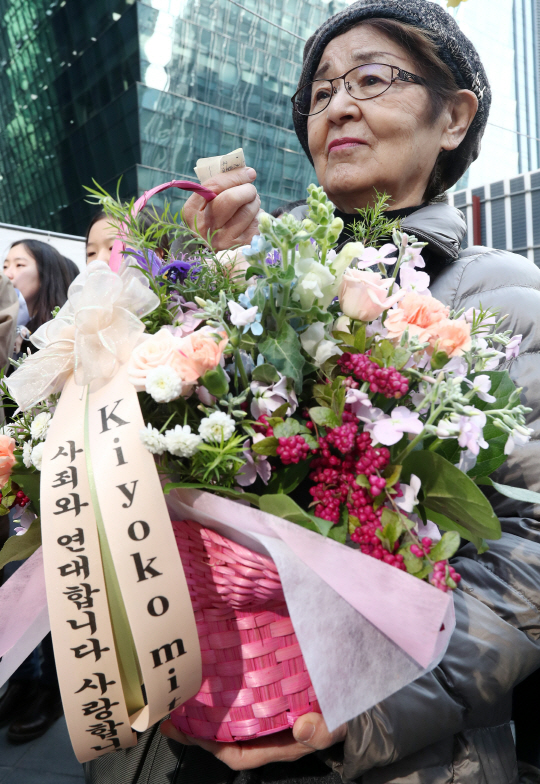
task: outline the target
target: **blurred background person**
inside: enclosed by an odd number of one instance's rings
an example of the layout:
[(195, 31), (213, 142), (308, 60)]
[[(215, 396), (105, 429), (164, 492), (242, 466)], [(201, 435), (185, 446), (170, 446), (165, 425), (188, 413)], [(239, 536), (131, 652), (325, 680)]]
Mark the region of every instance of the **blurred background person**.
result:
[[(2, 312), (1, 307), (2, 285), (10, 292), (13, 310), (10, 340), (6, 342), (6, 359), (11, 354), (19, 356), (28, 349), (32, 352), (37, 350), (28, 339), (42, 324), (51, 319), (52, 310), (66, 302), (69, 285), (79, 273), (78, 267), (49, 244), (31, 239), (22, 239), (12, 244), (5, 259), (0, 284), (0, 353), (3, 349), (2, 336)], [(9, 724), (7, 738), (10, 743), (25, 743), (40, 737), (63, 713), (50, 633), (12, 675), (5, 693), (0, 699), (0, 726)], [(13, 562), (5, 566), (3, 579), (7, 579), (17, 569), (21, 562)], [(17, 295), (20, 314), (17, 339), (14, 327), (17, 321)]]

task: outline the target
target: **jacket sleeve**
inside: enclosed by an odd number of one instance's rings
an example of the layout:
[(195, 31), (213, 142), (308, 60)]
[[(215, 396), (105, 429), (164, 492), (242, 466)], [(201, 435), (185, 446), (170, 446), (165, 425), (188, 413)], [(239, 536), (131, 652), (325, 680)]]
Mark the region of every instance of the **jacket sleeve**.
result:
[(19, 304), (17, 296), (10, 280), (4, 275), (0, 273), (0, 368), (5, 366), (14, 349)]
[[(508, 700), (515, 685), (540, 666), (540, 537), (539, 506), (528, 507), (498, 496), (491, 499), (501, 520), (503, 537), (490, 543), (487, 553), (479, 556), (472, 544), (463, 546), (451, 562), (463, 578), (455, 594), (456, 628), (447, 651), (439, 666), (370, 710), (349, 722), (342, 763), (337, 766), (344, 779), (354, 779), (373, 768), (388, 765), (432, 744), (471, 728), (494, 726), (508, 720)], [(525, 260), (508, 252), (485, 251), (461, 259), (439, 278), (431, 292), (457, 309), (480, 304), (509, 314), (504, 328), (523, 335), (522, 352), (508, 367), (514, 382), (523, 388), (524, 402), (533, 409), (528, 424), (536, 430), (530, 444), (516, 450), (497, 475), (498, 481), (540, 491), (540, 366), (540, 329), (535, 320), (540, 311), (540, 270)]]

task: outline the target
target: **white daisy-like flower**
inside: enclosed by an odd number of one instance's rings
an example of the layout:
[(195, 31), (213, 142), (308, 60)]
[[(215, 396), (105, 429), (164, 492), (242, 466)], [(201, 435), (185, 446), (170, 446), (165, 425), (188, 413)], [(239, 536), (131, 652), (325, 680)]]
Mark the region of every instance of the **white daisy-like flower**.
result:
[(147, 426), (139, 431), (140, 438), (145, 448), (151, 453), (161, 455), (166, 449), (165, 437), (155, 428), (148, 422)]
[(228, 440), (233, 434), (235, 430), (235, 422), (229, 415), (221, 411), (217, 411), (202, 419), (199, 428), (199, 434), (204, 441), (208, 442), (215, 441), (219, 442)]
[(31, 452), (31, 464), (39, 471), (41, 471), (43, 455), (44, 446), (44, 442), (41, 442), (34, 446)]
[(23, 462), (26, 468), (31, 468), (32, 464), (32, 460), (31, 456), (32, 450), (32, 442), (27, 442), (23, 444), (22, 456)]
[(50, 425), (51, 415), (49, 412), (40, 412), (32, 422), (30, 427), (31, 439), (40, 441), (45, 439)]
[(145, 384), (146, 390), (157, 403), (166, 403), (176, 399), (181, 395), (182, 389), (182, 381), (177, 373), (169, 365), (161, 365), (148, 371)]
[(6, 435), (6, 436), (14, 438), (15, 436), (15, 430), (13, 426), (7, 424), (0, 427), (0, 435)]
[(190, 425), (176, 425), (174, 429), (167, 430), (164, 435), (167, 451), (174, 455), (185, 458), (191, 457), (197, 450), (202, 440), (200, 436), (191, 432)]

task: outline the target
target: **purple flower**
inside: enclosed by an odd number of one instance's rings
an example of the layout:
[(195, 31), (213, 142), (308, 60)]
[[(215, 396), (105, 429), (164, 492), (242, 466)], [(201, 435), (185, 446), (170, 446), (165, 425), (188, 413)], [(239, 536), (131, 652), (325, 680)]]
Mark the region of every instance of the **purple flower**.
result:
[(392, 445), (400, 441), (404, 433), (420, 434), (423, 429), (423, 425), (419, 418), (419, 414), (411, 411), (404, 406), (396, 406), (389, 417), (385, 417), (376, 422), (373, 427), (372, 432), (375, 440), (387, 446)]
[(195, 258), (190, 260), (187, 254), (181, 254), (181, 258), (174, 259), (163, 267), (161, 270), (161, 275), (167, 279), (171, 283), (183, 283), (187, 278), (191, 278), (193, 273), (200, 271), (200, 261)]
[(459, 421), (459, 426), (460, 430), (458, 440), (460, 447), (468, 449), (474, 455), (478, 455), (480, 448), (484, 449), (488, 448), (488, 444), (483, 437), (483, 429), (486, 423), (486, 415), (482, 412), (478, 411), (477, 415), (469, 416), (460, 416)]
[(155, 278), (160, 272), (162, 264), (162, 259), (153, 251), (149, 249), (141, 250), (135, 250), (127, 247), (125, 255), (130, 257), (144, 270), (150, 273)]
[[(249, 438), (244, 444), (244, 455), (246, 463), (235, 476), (236, 480), (239, 485), (245, 487), (254, 483), (259, 475), (264, 484), (268, 484), (271, 474), (271, 467), (266, 456), (252, 452), (249, 446)], [(253, 444), (265, 438), (260, 433), (253, 436)]]
[(506, 359), (509, 360), (518, 356), (522, 339), (522, 335), (518, 334), (513, 336), (509, 342), (506, 347)]

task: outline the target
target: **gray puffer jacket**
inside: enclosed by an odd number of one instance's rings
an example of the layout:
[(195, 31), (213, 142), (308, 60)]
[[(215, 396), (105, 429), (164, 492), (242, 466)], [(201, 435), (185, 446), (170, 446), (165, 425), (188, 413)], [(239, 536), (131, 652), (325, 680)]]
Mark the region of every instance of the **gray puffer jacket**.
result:
[[(515, 748), (510, 726), (512, 689), (540, 665), (540, 507), (522, 504), (497, 495), (491, 499), (502, 524), (503, 536), (480, 557), (472, 544), (463, 547), (452, 562), (463, 578), (455, 597), (457, 624), (447, 652), (439, 667), (349, 723), (343, 757), (332, 764), (345, 780), (357, 780), (365, 784), (515, 784), (518, 780)], [(402, 228), (426, 242), (440, 256), (440, 267), (431, 269), (431, 294), (455, 309), (481, 304), (509, 315), (503, 327), (523, 336), (520, 355), (506, 365), (516, 385), (523, 388), (523, 402), (533, 409), (528, 419), (536, 434), (528, 445), (516, 449), (497, 475), (498, 482), (540, 491), (540, 270), (527, 259), (509, 252), (479, 247), (459, 251), (466, 227), (461, 212), (445, 204), (435, 204), (422, 208), (403, 220)]]

